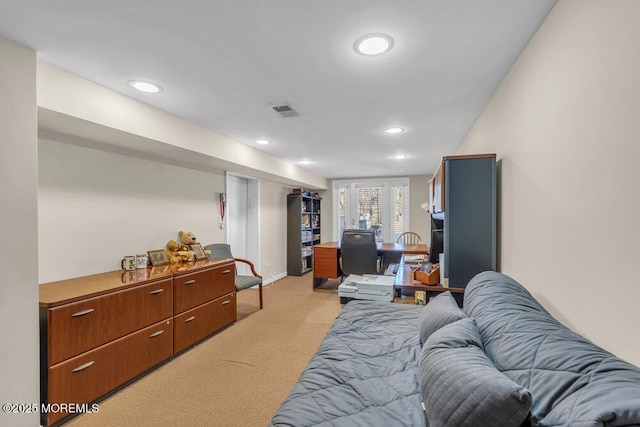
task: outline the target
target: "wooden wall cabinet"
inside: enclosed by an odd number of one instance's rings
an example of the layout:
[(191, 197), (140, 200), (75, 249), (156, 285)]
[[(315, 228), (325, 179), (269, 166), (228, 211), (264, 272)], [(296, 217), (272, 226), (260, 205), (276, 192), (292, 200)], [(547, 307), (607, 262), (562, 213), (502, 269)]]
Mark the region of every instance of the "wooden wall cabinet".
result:
[(313, 270), (313, 246), (320, 243), (321, 235), (320, 206), (321, 199), (318, 197), (307, 196), (303, 194), (291, 194), (287, 196), (287, 269), (288, 275), (300, 276)]
[[(41, 404), (69, 403), (83, 404), (92, 402), (132, 380), (236, 320), (235, 267), (233, 260), (203, 260), (187, 265), (178, 265), (162, 270), (149, 269), (126, 272), (112, 272), (40, 285)], [(41, 414), (41, 423), (46, 426), (63, 420), (67, 413)]]

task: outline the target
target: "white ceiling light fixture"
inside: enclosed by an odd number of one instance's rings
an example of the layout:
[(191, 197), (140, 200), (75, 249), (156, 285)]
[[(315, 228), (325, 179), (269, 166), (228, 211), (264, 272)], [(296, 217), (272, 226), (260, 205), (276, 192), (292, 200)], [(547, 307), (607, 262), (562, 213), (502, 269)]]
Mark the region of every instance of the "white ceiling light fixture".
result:
[(408, 158), (408, 156), (403, 154), (397, 154), (399, 155), (395, 155), (394, 154), (393, 159), (398, 160), (400, 160)]
[(264, 139), (258, 139), (260, 140), (256, 140), (255, 143), (261, 145), (267, 145), (271, 144), (271, 141)]
[(143, 81), (133, 80), (128, 82), (129, 86), (139, 91), (147, 93), (158, 93), (162, 91), (161, 87), (152, 83)]
[(300, 164), (304, 165), (308, 165), (314, 163), (308, 160), (303, 160), (299, 162)]
[(387, 134), (396, 134), (404, 132), (404, 129), (400, 127), (390, 127), (383, 130), (383, 132)]
[(380, 55), (390, 50), (394, 44), (394, 40), (390, 35), (382, 33), (376, 33), (363, 36), (357, 39), (354, 44), (354, 50), (361, 55), (370, 56)]

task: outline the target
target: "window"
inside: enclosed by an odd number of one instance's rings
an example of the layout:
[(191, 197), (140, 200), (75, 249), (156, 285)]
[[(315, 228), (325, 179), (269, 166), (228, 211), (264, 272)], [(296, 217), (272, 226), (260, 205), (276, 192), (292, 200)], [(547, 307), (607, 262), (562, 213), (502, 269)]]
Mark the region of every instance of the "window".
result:
[(376, 241), (394, 242), (401, 233), (408, 230), (409, 222), (409, 178), (400, 179), (386, 180), (334, 181), (334, 240), (340, 240), (344, 230), (352, 228), (372, 229), (376, 231)]

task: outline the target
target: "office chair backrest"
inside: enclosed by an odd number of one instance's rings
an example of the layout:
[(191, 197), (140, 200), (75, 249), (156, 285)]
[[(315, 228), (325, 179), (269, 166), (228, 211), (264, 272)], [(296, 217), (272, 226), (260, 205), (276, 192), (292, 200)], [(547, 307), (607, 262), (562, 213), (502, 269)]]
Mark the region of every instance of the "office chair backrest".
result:
[(342, 269), (344, 274), (377, 274), (377, 248), (375, 240), (375, 233), (371, 230), (364, 230), (352, 229), (343, 231), (341, 243), (341, 253)]

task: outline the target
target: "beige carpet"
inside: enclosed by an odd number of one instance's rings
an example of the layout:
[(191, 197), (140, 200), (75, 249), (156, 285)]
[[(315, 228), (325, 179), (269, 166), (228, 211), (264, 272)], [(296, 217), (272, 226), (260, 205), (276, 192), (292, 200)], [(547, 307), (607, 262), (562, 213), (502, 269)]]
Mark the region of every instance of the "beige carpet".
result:
[(264, 310), (258, 310), (258, 291), (250, 289), (238, 293), (238, 321), (234, 324), (100, 403), (98, 413), (81, 415), (65, 425), (70, 427), (94, 426), (266, 426), (297, 380), (300, 374), (319, 345), (340, 310), (336, 281), (331, 281), (312, 292), (312, 275), (300, 277), (287, 277), (264, 287)]

